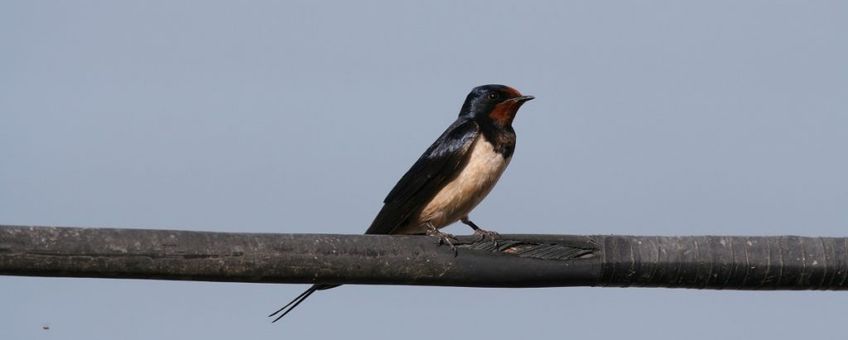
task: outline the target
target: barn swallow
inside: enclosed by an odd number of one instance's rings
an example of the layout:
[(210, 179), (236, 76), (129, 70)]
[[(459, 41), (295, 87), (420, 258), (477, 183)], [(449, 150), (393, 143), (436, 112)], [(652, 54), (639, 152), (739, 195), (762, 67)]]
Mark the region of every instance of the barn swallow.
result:
[[(468, 218), (468, 214), (484, 199), (494, 186), (509, 163), (514, 150), (516, 138), (512, 123), (519, 108), (534, 97), (522, 95), (519, 91), (505, 85), (485, 85), (474, 88), (468, 95), (457, 118), (423, 154), (403, 176), (385, 198), (383, 206), (365, 234), (423, 234), (439, 237), (440, 241), (453, 247), (451, 242), (452, 236), (438, 230), (458, 221), (471, 227), (476, 235), (494, 239), (497, 233), (481, 229)], [(279, 315), (274, 322), (286, 315), (317, 290), (323, 290), (340, 286), (332, 284), (315, 284), (268, 317)]]

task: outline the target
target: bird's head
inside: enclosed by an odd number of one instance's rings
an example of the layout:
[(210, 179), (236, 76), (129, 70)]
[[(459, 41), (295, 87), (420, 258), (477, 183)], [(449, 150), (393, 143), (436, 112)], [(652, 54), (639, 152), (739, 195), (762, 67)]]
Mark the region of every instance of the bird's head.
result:
[(490, 122), (499, 126), (506, 127), (511, 126), (513, 120), (520, 106), (525, 102), (535, 98), (532, 96), (524, 96), (518, 91), (508, 86), (492, 84), (493, 85), (485, 85), (474, 88), (467, 97), (460, 111), (460, 116), (469, 117), (482, 122)]

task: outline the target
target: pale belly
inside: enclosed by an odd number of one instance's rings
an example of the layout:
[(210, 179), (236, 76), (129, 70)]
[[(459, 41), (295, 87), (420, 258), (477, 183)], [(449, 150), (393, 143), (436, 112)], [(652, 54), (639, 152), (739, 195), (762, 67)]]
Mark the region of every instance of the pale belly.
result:
[(511, 159), (505, 158), (499, 153), (495, 152), (493, 146), (481, 136), (473, 147), (469, 160), (458, 176), (442, 188), (411, 223), (397, 231), (397, 233), (422, 233), (426, 231), (424, 224), (429, 223), (438, 228), (442, 228), (457, 221), (466, 216), (485, 198), (495, 185)]

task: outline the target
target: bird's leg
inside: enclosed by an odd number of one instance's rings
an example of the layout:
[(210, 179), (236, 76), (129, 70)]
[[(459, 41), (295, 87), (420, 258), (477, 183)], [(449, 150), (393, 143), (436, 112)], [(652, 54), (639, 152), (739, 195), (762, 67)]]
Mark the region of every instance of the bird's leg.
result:
[(439, 241), (438, 243), (439, 245), (443, 244), (447, 244), (451, 249), (454, 253), (455, 257), (457, 254), (457, 250), (452, 241), (456, 241), (453, 235), (447, 233), (443, 233), (430, 222), (426, 222), (424, 226), (425, 226), (426, 230), (425, 232), (427, 236), (438, 237)]
[(488, 231), (481, 228), (474, 223), (466, 216), (466, 217), (461, 218), (461, 222), (467, 225), (473, 229), (475, 235), (479, 237), (481, 241), (487, 238), (491, 239), (497, 245), (496, 239), (500, 236), (497, 232), (492, 231)]

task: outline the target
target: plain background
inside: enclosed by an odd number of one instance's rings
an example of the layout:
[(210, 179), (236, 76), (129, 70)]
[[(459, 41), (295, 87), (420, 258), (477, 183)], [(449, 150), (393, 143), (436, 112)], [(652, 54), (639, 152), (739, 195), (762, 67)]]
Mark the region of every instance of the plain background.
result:
[[(0, 224), (17, 224), (185, 229), (235, 232), (362, 233), (377, 212), (387, 191), (454, 118), (472, 86), (501, 82), (538, 97), (523, 107), (515, 123), (519, 141), (512, 164), (491, 196), (471, 215), (478, 224), (500, 232), (536, 233), (693, 235), (700, 234), (845, 236), (848, 225), (848, 5), (840, 1), (467, 2), (368, 2), (2, 1), (0, 15)], [(307, 286), (116, 280), (0, 277), (0, 339), (182, 339), (361, 338), (390, 339), (475, 338), (844, 339), (848, 294), (835, 292), (758, 292), (599, 288), (503, 289), (349, 286), (317, 294), (282, 322), (272, 325), (265, 316)], [(466, 227), (453, 226), (448, 231), (467, 234)]]

